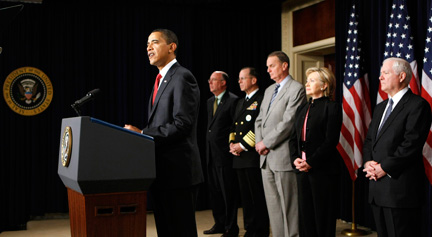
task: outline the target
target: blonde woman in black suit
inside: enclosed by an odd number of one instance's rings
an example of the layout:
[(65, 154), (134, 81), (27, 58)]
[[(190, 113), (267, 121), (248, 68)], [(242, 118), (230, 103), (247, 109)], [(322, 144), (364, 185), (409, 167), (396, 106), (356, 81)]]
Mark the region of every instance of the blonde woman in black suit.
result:
[(306, 70), (307, 81), (305, 86), (307, 95), (310, 96), (309, 103), (304, 104), (297, 109), (293, 132), (290, 140), (291, 160), (297, 174), (300, 227), (300, 236), (335, 236), (336, 220), (337, 177), (340, 159), (341, 159), (336, 147), (339, 141), (340, 130), (342, 123), (342, 112), (340, 104), (333, 101), (336, 82), (333, 73), (328, 69), (323, 67), (319, 68), (313, 67)]

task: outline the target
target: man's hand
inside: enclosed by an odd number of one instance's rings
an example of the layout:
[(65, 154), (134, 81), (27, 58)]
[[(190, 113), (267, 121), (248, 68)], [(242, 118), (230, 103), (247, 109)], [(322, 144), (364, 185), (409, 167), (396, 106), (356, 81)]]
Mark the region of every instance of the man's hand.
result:
[(236, 156), (239, 156), (240, 154), (243, 150), (239, 143), (230, 143), (230, 153), (231, 153)]
[(376, 182), (375, 172), (374, 174), (375, 170), (375, 168), (371, 165), (374, 165), (378, 163), (375, 161), (369, 161), (365, 163), (364, 167), (363, 172), (366, 172), (366, 177), (370, 179), (371, 180), (375, 180)]
[(370, 180), (374, 180), (376, 181), (381, 178), (385, 176), (387, 173), (382, 169), (381, 164), (380, 164), (375, 161), (369, 161), (365, 163), (363, 171), (366, 172), (366, 177), (370, 179)]
[(371, 165), (374, 167), (375, 171), (374, 174), (375, 172), (375, 181), (376, 181), (381, 178), (385, 176), (386, 175), (388, 174), (382, 169), (381, 164), (377, 163), (379, 164)]
[(124, 128), (138, 133), (141, 133), (141, 130), (134, 126), (127, 124), (125, 124)]
[(261, 155), (267, 155), (269, 153), (269, 149), (264, 145), (263, 141), (259, 141), (261, 142), (258, 142), (255, 146), (257, 152)]

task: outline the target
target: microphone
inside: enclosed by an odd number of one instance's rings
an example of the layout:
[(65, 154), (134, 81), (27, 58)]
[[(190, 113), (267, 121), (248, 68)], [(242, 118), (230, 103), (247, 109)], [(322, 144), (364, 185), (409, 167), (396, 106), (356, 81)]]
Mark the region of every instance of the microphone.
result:
[(100, 89), (94, 89), (86, 94), (85, 96), (78, 100), (74, 102), (71, 106), (76, 112), (80, 117), (80, 107), (86, 103), (92, 100), (96, 97), (96, 95), (100, 93)]
[(94, 98), (100, 91), (100, 89), (95, 89), (87, 93), (84, 97), (79, 100), (75, 101), (74, 104), (76, 106), (81, 106), (89, 101), (94, 99)]

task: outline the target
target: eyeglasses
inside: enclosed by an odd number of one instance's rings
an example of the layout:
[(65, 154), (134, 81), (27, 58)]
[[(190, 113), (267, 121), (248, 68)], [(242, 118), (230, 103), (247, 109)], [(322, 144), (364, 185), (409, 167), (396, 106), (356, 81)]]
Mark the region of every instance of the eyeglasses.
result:
[(224, 81), (221, 79), (210, 78), (209, 80), (208, 78), (208, 83), (213, 82), (220, 81)]
[(238, 80), (246, 80), (248, 78), (253, 78), (250, 76), (246, 76), (248, 77), (239, 77)]

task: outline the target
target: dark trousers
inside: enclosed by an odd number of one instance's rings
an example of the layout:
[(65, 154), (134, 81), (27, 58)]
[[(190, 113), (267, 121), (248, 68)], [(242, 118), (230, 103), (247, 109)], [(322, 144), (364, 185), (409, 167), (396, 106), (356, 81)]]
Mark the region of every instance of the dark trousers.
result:
[(162, 189), (153, 184), (150, 191), (154, 209), (154, 214), (157, 233), (159, 237), (168, 237), (177, 236), (192, 237), (197, 236), (197, 229), (195, 215), (196, 206), (198, 191), (198, 185), (183, 188), (169, 189)]
[(223, 166), (215, 166), (210, 163), (208, 171), (208, 179), (210, 199), (212, 207), (212, 211), (215, 222), (216, 228), (222, 228), (226, 230), (238, 230), (237, 219), (239, 194), (238, 193), (238, 182), (236, 176), (235, 170), (231, 167)]
[(377, 231), (379, 237), (394, 237), (417, 236), (421, 236), (421, 224), (422, 220), (420, 219), (421, 215), (421, 208), (394, 208), (382, 207), (372, 203), (371, 205), (376, 225)]
[(318, 174), (311, 172), (301, 172), (297, 174), (299, 208), (300, 228), (300, 236), (313, 237), (334, 237), (336, 230), (336, 221), (337, 199), (338, 195), (337, 184), (338, 180), (336, 175)]
[(248, 236), (269, 236), (269, 218), (265, 198), (262, 180), (261, 168), (257, 167), (253, 168), (246, 168), (236, 169), (239, 185), (243, 210), (244, 227), (247, 232)]

